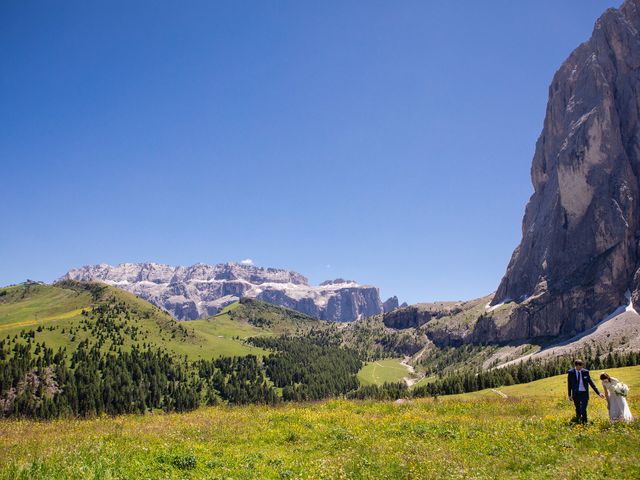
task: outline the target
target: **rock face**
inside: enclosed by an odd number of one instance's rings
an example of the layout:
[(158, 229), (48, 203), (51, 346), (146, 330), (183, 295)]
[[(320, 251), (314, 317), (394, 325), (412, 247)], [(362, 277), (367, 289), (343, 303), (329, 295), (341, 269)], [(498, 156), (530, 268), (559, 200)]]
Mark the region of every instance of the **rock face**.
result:
[(310, 286), (306, 277), (297, 273), (281, 269), (257, 267), (232, 263), (214, 265), (198, 264), (188, 267), (175, 267), (153, 263), (125, 263), (115, 266), (103, 264), (83, 267), (69, 271), (62, 279), (85, 281), (97, 281), (118, 287), (133, 293), (168, 311), (175, 317), (182, 320), (194, 319), (215, 314), (222, 307), (243, 297), (255, 298), (274, 304), (294, 309), (319, 319), (334, 321), (350, 321), (382, 312), (382, 305), (377, 288), (342, 279), (324, 282), (319, 286)]
[(425, 324), (431, 320), (434, 314), (435, 313), (427, 309), (422, 309), (420, 303), (416, 305), (408, 306), (404, 308), (396, 309), (390, 312), (385, 312), (383, 318), (383, 322), (386, 327), (397, 329), (417, 328)]
[(490, 314), (480, 319), (473, 335), (475, 341), (504, 341), (544, 336), (568, 335), (586, 330), (625, 302), (625, 292), (630, 291), (636, 304), (640, 303), (639, 239), (640, 235), (640, 127), (640, 0), (628, 0), (618, 9), (609, 9), (597, 20), (591, 38), (572, 53), (555, 75), (549, 89), (549, 98), (543, 130), (537, 142), (531, 172), (534, 192), (526, 208), (522, 230), (522, 241), (514, 252), (506, 272), (492, 302), (493, 306), (508, 302), (517, 302), (508, 317), (497, 322)]
[(383, 309), (384, 313), (387, 313), (392, 311), (398, 308), (399, 306), (399, 302), (397, 296), (394, 296), (387, 299), (387, 300), (383, 302)]
[(467, 311), (478, 303), (479, 299), (465, 302), (445, 302), (423, 303), (416, 304), (399, 308), (383, 315), (383, 322), (387, 327), (398, 329), (416, 328), (426, 324), (436, 319), (446, 318), (448, 319), (453, 318)]

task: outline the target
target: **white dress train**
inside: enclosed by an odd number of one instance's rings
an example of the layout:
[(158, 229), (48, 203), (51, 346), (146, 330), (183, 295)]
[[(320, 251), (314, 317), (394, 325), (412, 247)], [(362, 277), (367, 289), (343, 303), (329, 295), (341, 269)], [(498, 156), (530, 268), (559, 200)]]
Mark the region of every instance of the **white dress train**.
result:
[(619, 380), (611, 376), (611, 381), (602, 380), (602, 384), (605, 391), (608, 402), (609, 417), (611, 421), (621, 421), (629, 422), (633, 420), (633, 416), (632, 415), (625, 397), (616, 394), (614, 390), (615, 386), (619, 381)]

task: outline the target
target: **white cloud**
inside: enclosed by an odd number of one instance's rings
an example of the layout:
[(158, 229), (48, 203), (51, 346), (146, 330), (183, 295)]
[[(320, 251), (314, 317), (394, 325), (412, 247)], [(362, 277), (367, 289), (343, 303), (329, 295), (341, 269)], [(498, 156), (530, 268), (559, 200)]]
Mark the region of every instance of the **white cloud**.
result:
[(253, 260), (250, 258), (246, 258), (240, 262), (241, 265), (245, 265), (249, 266), (254, 264)]

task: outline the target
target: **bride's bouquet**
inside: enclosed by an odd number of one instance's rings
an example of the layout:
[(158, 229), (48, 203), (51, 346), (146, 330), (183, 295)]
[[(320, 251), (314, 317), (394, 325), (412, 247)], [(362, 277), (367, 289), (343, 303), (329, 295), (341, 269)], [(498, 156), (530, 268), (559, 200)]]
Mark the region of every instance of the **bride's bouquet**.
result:
[(613, 390), (615, 394), (620, 396), (625, 397), (627, 396), (629, 391), (629, 387), (625, 384), (621, 382), (617, 382), (613, 389)]

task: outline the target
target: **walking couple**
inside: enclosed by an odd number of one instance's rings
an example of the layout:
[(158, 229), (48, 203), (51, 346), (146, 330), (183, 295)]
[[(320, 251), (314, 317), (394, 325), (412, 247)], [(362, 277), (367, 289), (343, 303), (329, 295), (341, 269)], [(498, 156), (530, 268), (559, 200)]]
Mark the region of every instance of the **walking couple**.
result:
[(574, 402), (576, 413), (576, 420), (581, 423), (587, 423), (587, 407), (589, 399), (589, 385), (593, 389), (598, 396), (607, 400), (608, 406), (609, 417), (612, 422), (621, 420), (628, 422), (633, 420), (633, 418), (625, 398), (628, 391), (628, 387), (617, 379), (604, 372), (600, 376), (602, 383), (604, 394), (599, 391), (591, 378), (588, 370), (584, 368), (584, 362), (581, 360), (575, 360), (574, 367), (568, 371), (568, 392), (569, 400)]

